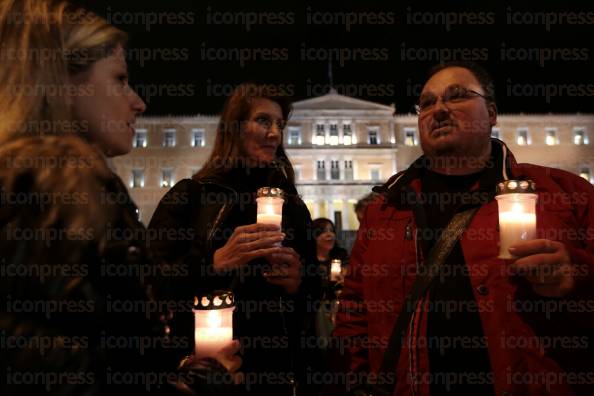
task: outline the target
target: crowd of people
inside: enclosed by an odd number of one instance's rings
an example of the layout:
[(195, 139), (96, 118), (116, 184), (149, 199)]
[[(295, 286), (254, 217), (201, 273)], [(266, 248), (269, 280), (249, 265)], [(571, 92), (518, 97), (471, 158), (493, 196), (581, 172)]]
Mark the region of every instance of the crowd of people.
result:
[[(594, 240), (559, 230), (571, 229), (584, 236), (594, 229), (594, 187), (580, 177), (557, 169), (518, 163), (504, 142), (490, 137), (498, 115), (493, 80), (475, 64), (451, 63), (431, 70), (416, 107), (423, 156), (358, 202), (355, 208), (360, 225), (352, 253), (340, 246), (335, 225), (329, 218), (312, 219), (296, 188), (293, 168), (283, 146), (283, 132), (291, 113), (291, 101), (261, 84), (240, 84), (227, 99), (221, 113), (211, 154), (198, 173), (177, 183), (162, 198), (147, 228), (137, 219), (137, 209), (122, 181), (109, 169), (108, 158), (127, 154), (132, 148), (135, 121), (147, 106), (129, 85), (125, 53), (127, 35), (92, 12), (60, 0), (6, 0), (0, 3), (1, 52), (29, 54), (0, 64), (0, 256), (3, 268), (0, 286), (6, 301), (0, 315), (2, 326), (2, 395), (103, 395), (124, 390), (133, 394), (220, 396), (229, 395), (592, 395), (594, 387)], [(511, 246), (512, 260), (499, 259), (496, 186), (510, 180), (531, 180), (541, 201), (536, 208), (539, 235)], [(233, 341), (208, 358), (194, 356), (194, 305), (197, 297), (221, 290), (234, 293)], [(264, 187), (281, 189), (284, 200), (281, 225), (257, 222), (257, 191)], [(442, 197), (450, 193), (464, 200), (427, 200), (422, 196)], [(24, 86), (49, 88), (37, 95), (28, 95)], [(15, 15), (25, 16), (23, 23), (13, 23)], [(339, 262), (339, 274), (333, 274), (333, 262)], [(43, 57), (53, 53), (52, 63)]]

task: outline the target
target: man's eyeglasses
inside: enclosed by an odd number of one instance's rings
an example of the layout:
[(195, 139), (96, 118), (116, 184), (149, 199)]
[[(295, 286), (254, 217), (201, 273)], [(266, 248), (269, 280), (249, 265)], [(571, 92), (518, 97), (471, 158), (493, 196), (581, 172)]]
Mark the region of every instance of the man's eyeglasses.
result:
[[(447, 88), (442, 95), (442, 100), (444, 104), (453, 103), (460, 103), (475, 97), (481, 97), (488, 100), (488, 96), (461, 86), (455, 85)], [(437, 103), (438, 97), (432, 94), (428, 93), (421, 96), (418, 102), (415, 106), (415, 112), (419, 115), (429, 110)]]

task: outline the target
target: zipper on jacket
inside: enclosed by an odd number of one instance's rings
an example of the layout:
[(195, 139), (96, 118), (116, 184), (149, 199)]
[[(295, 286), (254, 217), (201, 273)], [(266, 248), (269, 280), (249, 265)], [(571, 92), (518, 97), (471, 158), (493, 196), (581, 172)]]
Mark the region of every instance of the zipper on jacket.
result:
[[(411, 228), (412, 219), (410, 219), (406, 225), (405, 228), (405, 235), (404, 239), (409, 241), (412, 240), (412, 226)], [(416, 247), (416, 244), (415, 245)]]
[[(214, 222), (211, 229), (207, 235), (207, 242), (210, 243), (216, 231), (220, 225), (224, 220), (225, 214), (228, 213), (228, 209), (232, 207), (235, 203), (225, 203), (222, 208), (218, 212)], [(225, 189), (229, 191), (233, 194), (233, 199), (232, 197), (233, 202), (237, 201), (237, 192), (233, 189), (229, 187), (216, 183), (205, 181), (207, 182), (198, 182), (201, 184), (206, 185), (210, 185)]]
[[(293, 347), (289, 344), (288, 344), (290, 364), (291, 375), (289, 375), (288, 385), (290, 386), (291, 390), (291, 396), (297, 396), (297, 390), (298, 384), (295, 379), (295, 359)], [(289, 343), (290, 337), (286, 323), (286, 318), (284, 313), (283, 304), (283, 300), (282, 296), (279, 296), (280, 312), (282, 323), (283, 331)]]

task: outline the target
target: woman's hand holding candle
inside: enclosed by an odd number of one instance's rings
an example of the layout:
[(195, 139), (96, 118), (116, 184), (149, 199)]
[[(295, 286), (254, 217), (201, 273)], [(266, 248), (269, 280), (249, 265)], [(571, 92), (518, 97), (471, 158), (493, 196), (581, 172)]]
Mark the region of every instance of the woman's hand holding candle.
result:
[(224, 366), (230, 374), (232, 374), (236, 385), (242, 382), (243, 374), (238, 371), (242, 364), (242, 358), (236, 354), (240, 351), (240, 343), (238, 340), (234, 340), (231, 344), (222, 349), (217, 353), (216, 360)]
[(513, 256), (519, 257), (512, 263), (511, 268), (518, 274), (523, 276), (531, 283), (534, 290), (537, 294), (547, 297), (561, 297), (572, 291), (574, 286), (573, 267), (567, 250), (561, 242), (544, 239), (536, 239), (534, 240), (519, 242), (508, 249)]
[(300, 256), (292, 248), (282, 247), (279, 252), (267, 256), (267, 258), (272, 267), (270, 272), (264, 273), (264, 276), (269, 283), (283, 287), (288, 294), (293, 294), (297, 292), (301, 283), (301, 272), (302, 266)]
[(252, 224), (249, 225), (237, 227), (225, 245), (214, 252), (213, 265), (215, 270), (221, 272), (243, 266), (253, 259), (280, 252), (282, 248), (276, 245), (283, 240), (285, 236), (281, 231), (279, 226), (268, 224)]
[[(242, 364), (242, 360), (240, 356), (237, 355), (240, 350), (240, 343), (238, 340), (234, 340), (229, 344), (220, 350), (219, 350), (214, 358), (219, 364), (223, 366), (226, 370), (233, 378), (235, 384), (242, 383), (243, 375), (239, 370)], [(180, 365), (179, 369), (188, 369), (207, 370), (212, 367), (212, 358), (197, 358), (194, 354), (184, 359)]]

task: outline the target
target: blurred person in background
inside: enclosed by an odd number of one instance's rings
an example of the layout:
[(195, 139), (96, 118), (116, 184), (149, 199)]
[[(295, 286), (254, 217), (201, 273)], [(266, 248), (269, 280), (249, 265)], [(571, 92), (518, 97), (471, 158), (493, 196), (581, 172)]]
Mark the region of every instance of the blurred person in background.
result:
[(356, 202), (355, 207), (354, 207), (357, 218), (360, 224), (362, 222), (367, 205), (375, 199), (377, 199), (380, 195), (374, 192), (371, 192)]
[(333, 222), (326, 218), (318, 218), (313, 221), (312, 228), (313, 233), (316, 243), (316, 254), (318, 262), (322, 269), (322, 275), (324, 280), (329, 281), (330, 279), (331, 262), (336, 259), (341, 260), (341, 267), (345, 269), (348, 264), (348, 252), (338, 244), (336, 230)]

